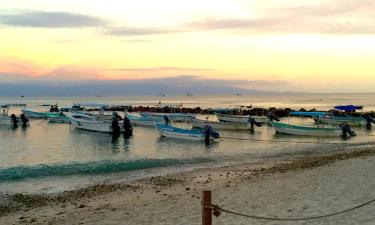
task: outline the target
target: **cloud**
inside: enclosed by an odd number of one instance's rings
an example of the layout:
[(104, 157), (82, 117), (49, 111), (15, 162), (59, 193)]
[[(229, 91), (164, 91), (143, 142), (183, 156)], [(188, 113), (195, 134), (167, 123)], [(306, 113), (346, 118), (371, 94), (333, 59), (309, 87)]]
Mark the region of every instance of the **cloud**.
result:
[(149, 72), (147, 71), (154, 72), (167, 72), (186, 71), (212, 71), (215, 69), (205, 68), (200, 68), (182, 67), (178, 67), (166, 66), (164, 67), (154, 67), (136, 68), (118, 68), (110, 69), (108, 70), (117, 71), (138, 72)]
[(175, 28), (147, 28), (129, 27), (107, 27), (105, 34), (113, 36), (134, 36), (149, 35), (153, 35), (164, 34), (173, 33), (186, 32), (181, 29)]
[(8, 26), (21, 27), (48, 28), (77, 28), (88, 27), (107, 26), (109, 21), (96, 17), (87, 15), (65, 12), (56, 12), (34, 11), (30, 11), (24, 12), (25, 11), (12, 14), (4, 14), (0, 15), (0, 23), (4, 24)]
[(375, 25), (373, 22), (373, 18), (375, 10), (375, 1), (363, 0), (355, 1), (351, 0), (347, 1), (340, 1), (334, 0), (323, 4), (305, 5), (297, 7), (290, 7), (278, 8), (266, 11), (264, 15), (256, 18), (207, 18), (187, 23), (185, 26), (204, 31), (221, 30), (240, 30), (244, 32), (283, 33), (313, 33), (336, 34), (375, 34)]

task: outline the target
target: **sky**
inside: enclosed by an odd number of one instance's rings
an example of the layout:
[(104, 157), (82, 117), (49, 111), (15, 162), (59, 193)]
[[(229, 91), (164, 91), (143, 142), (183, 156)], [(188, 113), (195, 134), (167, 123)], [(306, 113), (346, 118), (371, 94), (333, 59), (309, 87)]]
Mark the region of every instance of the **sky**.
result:
[(55, 82), (79, 82), (90, 80), (98, 82), (112, 80), (137, 80), (152, 81), (159, 79), (167, 81), (171, 80), (196, 81), (202, 85), (225, 85), (239, 88), (276, 91), (347, 92), (372, 92), (375, 81), (375, 1), (369, 0), (193, 0), (186, 1), (170, 0), (101, 0), (70, 0), (62, 1), (40, 0), (0, 0), (0, 83)]

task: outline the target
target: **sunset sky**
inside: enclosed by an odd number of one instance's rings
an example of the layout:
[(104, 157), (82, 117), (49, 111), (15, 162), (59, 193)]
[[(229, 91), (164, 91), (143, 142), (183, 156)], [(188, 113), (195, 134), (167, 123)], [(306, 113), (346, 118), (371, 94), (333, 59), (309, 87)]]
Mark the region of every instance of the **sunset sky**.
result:
[(208, 82), (227, 81), (231, 85), (264, 90), (329, 92), (366, 91), (374, 91), (375, 81), (375, 1), (369, 0), (194, 0), (187, 1), (169, 0), (108, 0), (104, 1), (88, 0), (53, 1), (49, 0), (0, 0), (0, 82), (16, 82), (34, 80), (71, 81), (92, 79), (97, 80), (152, 79), (170, 77), (188, 76)]

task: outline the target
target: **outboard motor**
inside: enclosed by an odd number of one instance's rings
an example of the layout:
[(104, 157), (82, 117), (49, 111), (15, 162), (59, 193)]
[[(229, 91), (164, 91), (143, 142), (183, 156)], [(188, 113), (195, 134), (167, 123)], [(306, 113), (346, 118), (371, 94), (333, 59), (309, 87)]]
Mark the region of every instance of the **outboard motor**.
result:
[(269, 121), (273, 122), (274, 121), (278, 122), (281, 120), (277, 117), (276, 116), (273, 112), (269, 112), (267, 116), (269, 120)]
[(167, 127), (170, 123), (170, 121), (168, 117), (168, 116), (164, 115), (165, 124)]
[(370, 130), (372, 127), (372, 123), (374, 123), (375, 125), (375, 120), (368, 114), (364, 115), (363, 117), (366, 121), (366, 129)]
[(211, 126), (205, 126), (204, 130), (205, 138), (205, 142), (208, 146), (210, 143), (210, 137), (214, 137), (212, 138), (217, 139), (220, 137), (219, 133), (214, 131)]
[(14, 128), (18, 127), (18, 120), (15, 114), (11, 114), (11, 121)]
[(123, 125), (124, 129), (124, 133), (125, 137), (129, 137), (133, 135), (133, 128), (131, 123), (128, 117), (126, 115), (124, 118)]
[(117, 136), (121, 133), (121, 129), (120, 128), (118, 119), (114, 117), (111, 122), (113, 135), (116, 136)]
[(23, 113), (20, 115), (20, 117), (22, 122), (22, 126), (24, 129), (27, 125), (28, 120), (29, 121)]
[(342, 130), (342, 136), (345, 140), (346, 139), (349, 137), (347, 136), (351, 137), (356, 136), (356, 133), (353, 131), (352, 130), (349, 125), (348, 123), (344, 122), (339, 126)]
[(249, 115), (249, 120), (248, 121), (250, 125), (250, 129), (253, 130), (254, 130), (254, 126), (260, 127), (263, 125), (260, 123), (256, 122), (256, 120), (250, 116)]

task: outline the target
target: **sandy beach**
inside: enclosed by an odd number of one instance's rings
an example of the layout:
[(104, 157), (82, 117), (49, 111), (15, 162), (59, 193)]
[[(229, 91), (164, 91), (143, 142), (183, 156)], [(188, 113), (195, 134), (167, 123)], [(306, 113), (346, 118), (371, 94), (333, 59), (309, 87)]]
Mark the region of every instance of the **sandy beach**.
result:
[[(369, 148), (359, 150), (354, 149), (343, 152), (338, 151), (325, 155), (291, 158), (287, 160), (271, 160), (253, 164), (244, 164), (218, 168), (209, 168), (160, 177), (156, 177), (117, 184), (100, 184), (79, 190), (69, 191), (56, 195), (26, 195), (18, 194), (11, 196), (2, 196), (9, 202), (1, 207), (0, 224), (127, 224), (131, 225), (142, 224), (201, 224), (201, 190), (213, 190), (213, 203), (230, 210), (254, 215), (293, 218), (318, 215), (335, 212), (352, 207), (367, 201), (375, 197), (375, 177), (373, 173), (375, 165), (375, 149)], [(223, 213), (219, 218), (214, 218), (213, 224), (325, 224), (374, 224), (375, 218), (373, 213), (375, 205), (373, 204), (346, 214), (329, 218), (309, 221), (289, 222), (256, 220)]]

